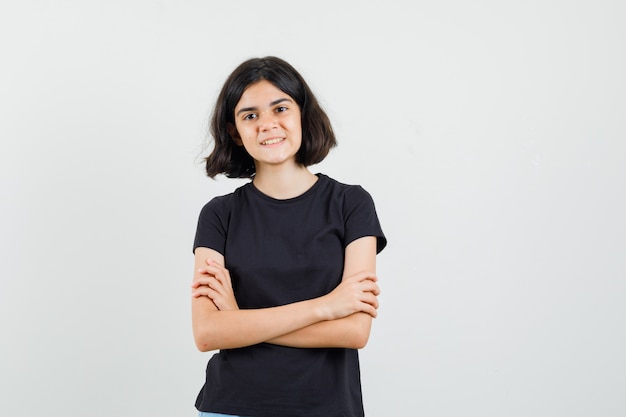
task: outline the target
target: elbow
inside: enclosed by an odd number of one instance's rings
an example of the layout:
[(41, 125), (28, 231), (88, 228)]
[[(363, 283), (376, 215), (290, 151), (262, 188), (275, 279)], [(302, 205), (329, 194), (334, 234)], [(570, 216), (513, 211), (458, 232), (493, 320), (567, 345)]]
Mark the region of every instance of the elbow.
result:
[(197, 327), (193, 329), (194, 337), (195, 344), (197, 349), (201, 352), (206, 352), (219, 349), (220, 347), (215, 342), (216, 338), (211, 336), (209, 329)]
[(201, 352), (208, 352), (212, 350), (215, 350), (210, 344), (205, 342), (198, 339), (195, 340), (195, 341), (197, 349)]
[(355, 322), (351, 327), (351, 331), (346, 333), (346, 347), (353, 349), (362, 349), (367, 345), (370, 336), (372, 317), (364, 313), (359, 313), (354, 316)]
[(349, 342), (349, 348), (354, 349), (360, 349), (364, 348), (367, 344), (369, 339), (369, 330), (368, 332), (362, 331), (358, 331), (353, 335), (352, 335), (351, 339)]
[(203, 311), (199, 309), (195, 309), (192, 313), (192, 331), (195, 344), (197, 349), (201, 352), (206, 352), (223, 348), (220, 344), (224, 339), (224, 334), (220, 331), (219, 316), (216, 311)]

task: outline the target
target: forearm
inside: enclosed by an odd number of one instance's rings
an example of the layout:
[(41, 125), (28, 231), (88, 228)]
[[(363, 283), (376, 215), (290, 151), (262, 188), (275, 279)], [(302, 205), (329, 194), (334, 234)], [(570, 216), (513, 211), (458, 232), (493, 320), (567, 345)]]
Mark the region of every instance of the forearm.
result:
[(219, 311), (207, 303), (212, 303), (208, 297), (201, 297), (193, 300), (192, 307), (192, 317), (194, 336), (198, 350), (205, 351), (245, 347), (278, 338), (327, 319), (323, 306), (316, 300), (309, 300), (277, 307), (261, 309)]
[(366, 345), (369, 338), (371, 328), (372, 318), (369, 314), (363, 313), (355, 313), (351, 315), (340, 319), (318, 322), (290, 333), (279, 336), (267, 341), (270, 343), (285, 346), (301, 348), (342, 348), (361, 349)]
[(192, 299), (192, 320), (194, 337), (198, 349), (202, 351), (243, 347), (265, 342), (294, 347), (338, 347), (361, 348), (367, 343), (371, 326), (371, 319), (376, 316), (378, 305), (377, 296), (380, 291), (376, 284), (375, 267), (375, 238), (365, 237), (352, 242), (346, 249), (343, 281), (330, 293), (318, 298), (272, 308), (240, 310), (234, 296), (229, 272), (223, 265), (224, 258), (218, 253), (208, 248), (196, 248), (196, 268), (194, 276)]

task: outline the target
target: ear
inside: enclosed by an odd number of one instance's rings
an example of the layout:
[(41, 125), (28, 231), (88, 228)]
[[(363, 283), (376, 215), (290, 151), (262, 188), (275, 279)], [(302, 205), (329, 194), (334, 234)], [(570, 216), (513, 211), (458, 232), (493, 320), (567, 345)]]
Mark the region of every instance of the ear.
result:
[(227, 123), (227, 130), (229, 134), (235, 143), (239, 146), (243, 146), (243, 143), (237, 130), (235, 125), (231, 123)]

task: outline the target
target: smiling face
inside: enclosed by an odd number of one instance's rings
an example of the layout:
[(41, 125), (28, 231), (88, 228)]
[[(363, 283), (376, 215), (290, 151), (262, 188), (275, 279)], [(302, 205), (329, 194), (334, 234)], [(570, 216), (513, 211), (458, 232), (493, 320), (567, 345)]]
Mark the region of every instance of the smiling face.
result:
[(236, 106), (234, 112), (235, 126), (229, 126), (231, 135), (238, 145), (244, 147), (250, 156), (254, 159), (257, 172), (265, 165), (296, 164), (296, 154), (300, 148), (302, 141), (301, 112), (296, 102), (288, 95), (268, 81), (262, 80), (247, 87)]

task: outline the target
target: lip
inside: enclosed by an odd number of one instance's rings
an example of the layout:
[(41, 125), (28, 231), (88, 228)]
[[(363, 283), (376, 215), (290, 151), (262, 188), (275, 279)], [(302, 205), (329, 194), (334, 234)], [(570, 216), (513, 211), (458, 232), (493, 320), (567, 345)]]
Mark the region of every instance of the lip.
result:
[[(264, 147), (270, 147), (279, 145), (284, 142), (286, 138), (284, 137), (273, 137), (269, 138), (266, 138), (259, 142), (260, 145)], [(267, 142), (273, 142), (271, 143), (265, 143)]]

